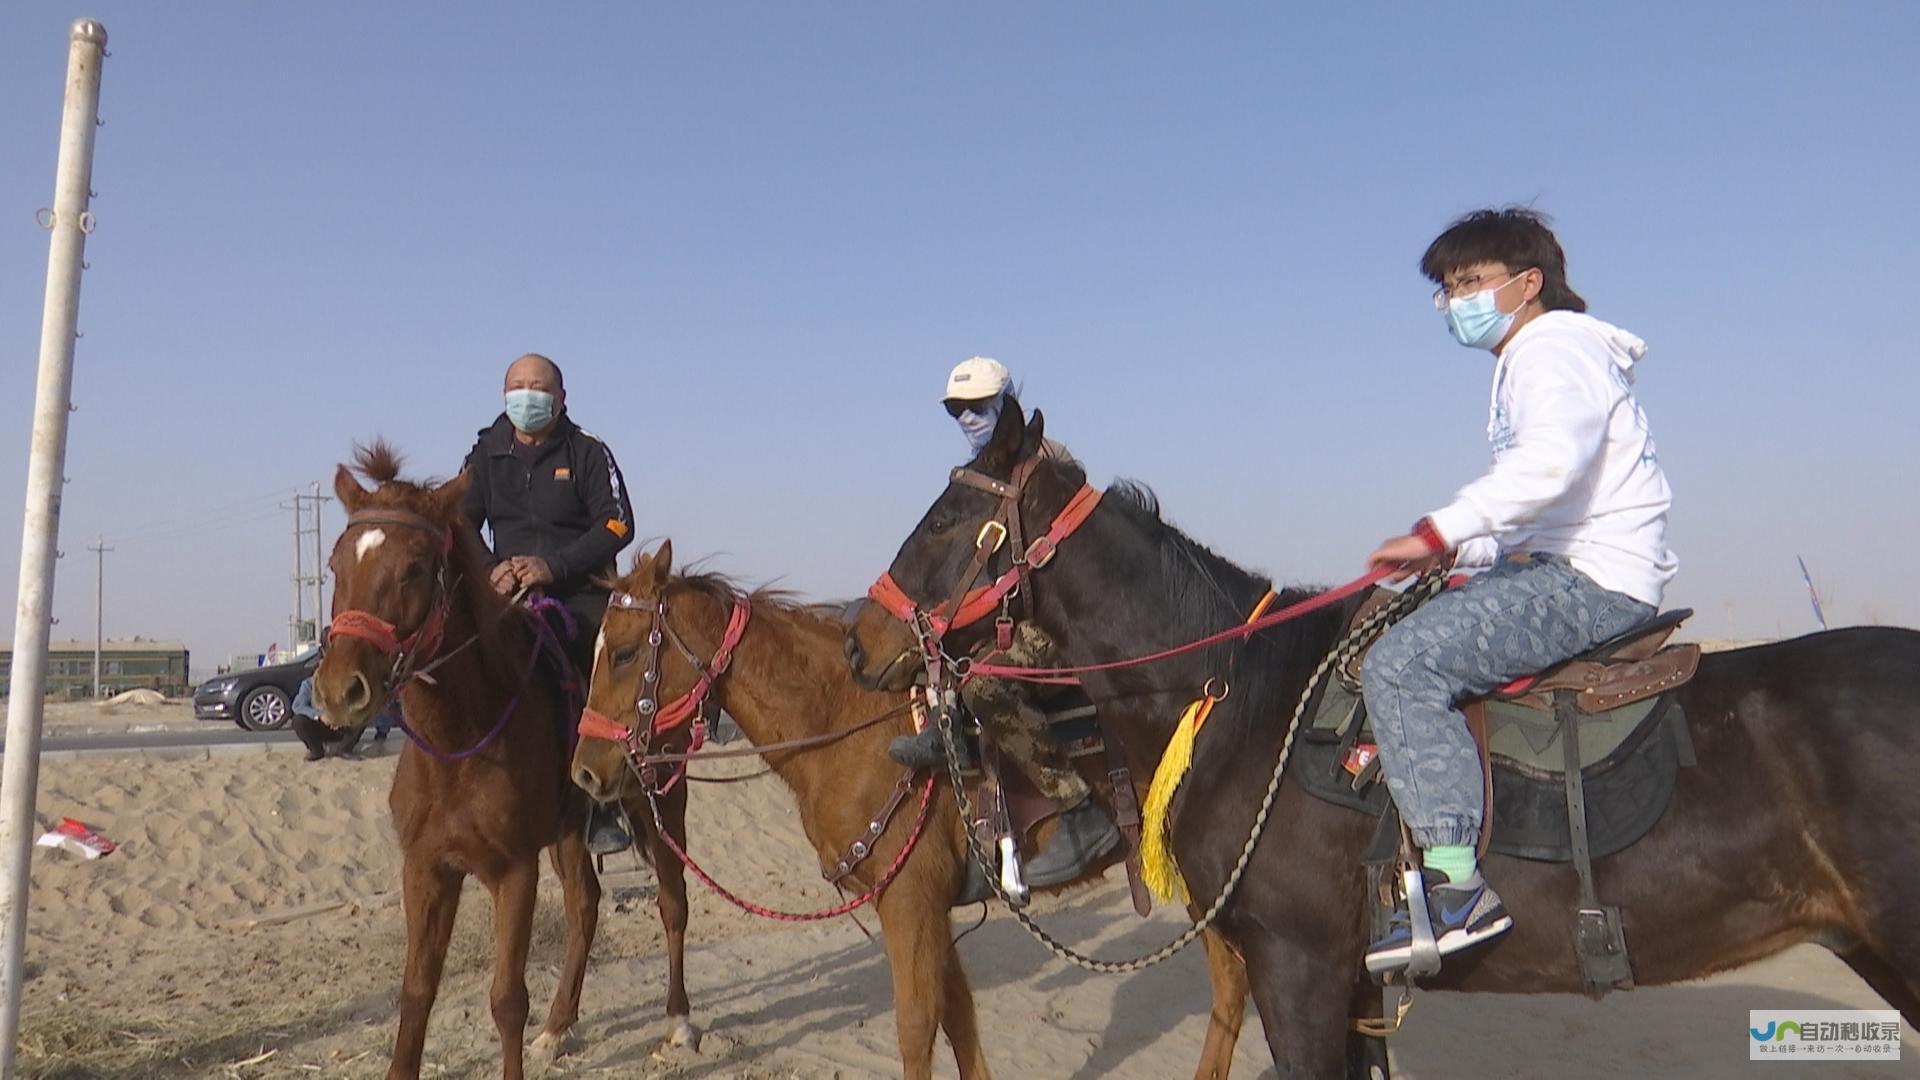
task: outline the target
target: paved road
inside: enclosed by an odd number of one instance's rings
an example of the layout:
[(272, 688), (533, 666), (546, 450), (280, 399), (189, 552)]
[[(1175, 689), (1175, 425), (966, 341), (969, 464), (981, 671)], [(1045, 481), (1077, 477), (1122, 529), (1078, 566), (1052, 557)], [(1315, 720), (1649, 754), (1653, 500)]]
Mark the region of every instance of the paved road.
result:
[[(70, 752), (95, 753), (203, 749), (212, 747), (298, 745), (298, 741), (290, 731), (258, 733), (241, 730), (232, 725), (207, 722), (203, 730), (176, 730), (71, 734), (52, 731), (42, 736), (42, 751), (46, 754)], [(0, 738), (0, 755), (4, 755), (5, 741)]]

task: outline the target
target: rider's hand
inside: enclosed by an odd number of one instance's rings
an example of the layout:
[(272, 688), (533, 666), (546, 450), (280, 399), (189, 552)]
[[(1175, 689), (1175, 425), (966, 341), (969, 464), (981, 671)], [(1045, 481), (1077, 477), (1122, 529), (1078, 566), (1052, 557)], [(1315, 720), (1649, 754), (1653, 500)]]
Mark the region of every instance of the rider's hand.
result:
[(1423, 520), (1412, 532), (1386, 540), (1367, 558), (1370, 571), (1385, 566), (1399, 567), (1398, 571), (1388, 576), (1387, 581), (1397, 582), (1415, 574), (1424, 573), (1438, 565), (1446, 554), (1444, 543), (1430, 524)]
[(544, 558), (532, 556), (518, 556), (511, 561), (515, 567), (519, 582), (522, 586), (529, 587), (551, 584), (555, 579), (550, 567)]
[(489, 575), (489, 582), (496, 593), (503, 596), (511, 596), (520, 586), (519, 573), (516, 565), (517, 560), (503, 560), (494, 566)]

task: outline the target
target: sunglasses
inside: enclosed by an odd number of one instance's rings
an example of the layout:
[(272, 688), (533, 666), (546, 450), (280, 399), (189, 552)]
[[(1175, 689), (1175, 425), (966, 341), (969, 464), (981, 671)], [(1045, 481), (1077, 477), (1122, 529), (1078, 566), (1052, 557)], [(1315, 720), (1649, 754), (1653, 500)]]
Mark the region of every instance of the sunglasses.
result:
[(982, 412), (992, 400), (991, 398), (973, 399), (950, 398), (944, 400), (943, 404), (949, 416), (956, 419), (968, 412)]

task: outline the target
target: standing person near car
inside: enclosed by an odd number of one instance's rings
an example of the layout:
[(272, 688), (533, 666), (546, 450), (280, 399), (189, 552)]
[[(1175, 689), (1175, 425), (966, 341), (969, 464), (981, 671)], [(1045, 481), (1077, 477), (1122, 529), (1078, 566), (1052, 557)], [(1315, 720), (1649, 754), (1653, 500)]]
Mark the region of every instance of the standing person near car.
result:
[[(517, 358), (507, 369), (503, 387), (504, 411), (480, 436), (464, 462), (470, 481), (463, 510), (469, 526), (490, 532), (490, 583), (503, 596), (534, 589), (566, 605), (579, 626), (568, 651), (583, 677), (590, 674), (593, 646), (609, 595), (591, 580), (597, 575), (613, 576), (616, 554), (633, 539), (633, 517), (623, 478), (608, 446), (571, 420), (561, 369), (547, 357), (530, 353)], [(587, 844), (597, 855), (618, 852), (631, 842), (623, 830), (596, 805)]]

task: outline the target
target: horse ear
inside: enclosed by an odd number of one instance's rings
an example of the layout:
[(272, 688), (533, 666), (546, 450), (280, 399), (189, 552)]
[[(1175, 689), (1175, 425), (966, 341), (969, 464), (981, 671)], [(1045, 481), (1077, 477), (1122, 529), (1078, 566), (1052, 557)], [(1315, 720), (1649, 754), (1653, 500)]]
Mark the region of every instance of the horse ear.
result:
[(334, 490), (344, 509), (350, 514), (358, 511), (369, 493), (360, 484), (346, 465), (340, 465), (337, 469), (334, 484)]
[(659, 548), (652, 552), (639, 556), (632, 573), (637, 586), (633, 591), (642, 596), (657, 596), (664, 587), (671, 570), (672, 560), (672, 548), (670, 539), (663, 541)]
[(1002, 408), (993, 433), (987, 445), (980, 453), (976, 465), (989, 473), (1010, 470), (1023, 447), (1027, 423), (1023, 411), (1010, 397)]
[(440, 521), (451, 522), (460, 516), (461, 510), (472, 481), (472, 473), (464, 468), (459, 475), (433, 489), (431, 496)]
[(1042, 410), (1036, 407), (1026, 427), (1023, 446), (1029, 453), (1036, 453), (1044, 446), (1045, 440), (1044, 429), (1045, 425), (1044, 414)]

